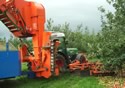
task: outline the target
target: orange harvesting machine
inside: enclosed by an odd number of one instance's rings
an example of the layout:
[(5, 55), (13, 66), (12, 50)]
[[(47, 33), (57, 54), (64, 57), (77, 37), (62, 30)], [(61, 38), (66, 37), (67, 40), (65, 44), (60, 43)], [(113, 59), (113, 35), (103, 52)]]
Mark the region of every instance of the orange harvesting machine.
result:
[[(19, 48), (19, 56), (21, 60), (21, 62), (27, 62), (29, 65), (30, 70), (35, 73), (36, 77), (43, 77), (48, 78), (53, 75), (59, 75), (59, 73), (61, 69), (65, 64), (63, 63), (67, 62), (66, 66), (65, 67), (69, 69), (72, 71), (77, 70), (75, 69), (83, 70), (86, 68), (94, 67), (95, 66), (94, 64), (90, 64), (86, 59), (83, 54), (79, 54), (76, 58), (76, 59), (72, 61), (66, 57), (64, 58), (63, 56), (62, 60), (58, 59), (61, 58), (58, 54), (58, 48), (60, 44), (60, 41), (52, 36), (59, 36), (62, 35), (63, 37), (63, 34), (55, 35), (51, 32), (48, 32), (44, 30), (45, 20), (45, 10), (44, 6), (38, 3), (36, 3), (32, 0), (33, 1), (27, 0), (1, 0), (0, 3), (0, 20), (8, 29), (13, 35), (19, 38), (26, 38), (30, 37), (32, 38), (33, 48), (33, 53), (30, 53), (26, 44), (22, 43)], [(90, 71), (91, 74), (95, 72), (95, 69)], [(98, 71), (97, 69), (96, 71)]]

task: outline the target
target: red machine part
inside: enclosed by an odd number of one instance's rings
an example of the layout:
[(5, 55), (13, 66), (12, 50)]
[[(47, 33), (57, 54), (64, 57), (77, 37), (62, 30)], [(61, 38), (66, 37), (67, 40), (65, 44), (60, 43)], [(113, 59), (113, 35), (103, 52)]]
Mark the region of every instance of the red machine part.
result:
[(71, 64), (69, 64), (69, 69), (72, 71), (79, 70), (83, 70), (89, 68), (89, 64), (90, 65), (84, 54), (80, 54), (78, 55), (77, 55), (76, 59), (74, 61), (73, 60)]
[[(19, 50), (20, 50), (20, 56), (22, 61), (25, 62), (30, 62), (31, 64), (31, 70), (36, 73), (37, 78), (38, 77), (42, 77), (49, 78), (52, 74), (52, 69), (56, 69), (52, 66), (54, 63), (55, 62), (51, 62), (51, 50), (50, 48), (51, 44), (50, 40), (51, 32), (46, 32), (44, 31), (45, 15), (45, 11), (44, 7), (40, 4), (31, 1), (19, 0), (3, 0), (1, 1), (0, 2), (0, 19), (3, 23), (9, 30), (11, 32), (17, 37), (22, 38), (32, 37), (33, 49), (34, 55), (30, 54), (27, 49), (27, 46), (24, 44), (22, 44)], [(58, 70), (54, 71), (57, 72), (57, 71)]]
[(71, 72), (72, 71), (78, 70), (83, 71), (87, 69), (89, 69), (90, 73), (90, 75), (114, 75), (114, 72), (108, 71), (101, 69), (103, 68), (103, 64), (98, 61), (96, 62), (89, 62), (85, 56), (84, 54), (79, 54), (78, 58), (77, 56), (76, 59), (74, 61), (73, 60), (71, 64), (69, 64), (69, 68)]

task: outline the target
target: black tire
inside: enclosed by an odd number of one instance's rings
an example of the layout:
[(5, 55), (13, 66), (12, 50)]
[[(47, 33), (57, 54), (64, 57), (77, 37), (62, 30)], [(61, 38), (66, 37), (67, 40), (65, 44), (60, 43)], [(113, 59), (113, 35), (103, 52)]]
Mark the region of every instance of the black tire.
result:
[(79, 60), (81, 64), (82, 63), (86, 62), (86, 59), (84, 55), (83, 54), (79, 54), (76, 56), (76, 60)]
[[(59, 68), (60, 72), (65, 72), (67, 69), (66, 70), (67, 66), (66, 61), (64, 56), (59, 54), (56, 56), (56, 66), (57, 64), (60, 68), (60, 70)], [(58, 65), (57, 61), (61, 61), (63, 65), (61, 66), (59, 66), (59, 63)]]

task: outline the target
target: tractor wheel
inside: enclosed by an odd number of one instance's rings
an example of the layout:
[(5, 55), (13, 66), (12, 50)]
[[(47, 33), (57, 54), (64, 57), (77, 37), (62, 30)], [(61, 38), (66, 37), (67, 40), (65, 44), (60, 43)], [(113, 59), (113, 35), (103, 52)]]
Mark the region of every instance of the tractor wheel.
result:
[(86, 57), (82, 54), (78, 54), (76, 58), (76, 60), (79, 60), (81, 62), (79, 63), (83, 63), (87, 62)]
[(56, 56), (55, 65), (59, 67), (60, 72), (65, 72), (66, 70), (66, 61), (64, 56), (59, 54)]

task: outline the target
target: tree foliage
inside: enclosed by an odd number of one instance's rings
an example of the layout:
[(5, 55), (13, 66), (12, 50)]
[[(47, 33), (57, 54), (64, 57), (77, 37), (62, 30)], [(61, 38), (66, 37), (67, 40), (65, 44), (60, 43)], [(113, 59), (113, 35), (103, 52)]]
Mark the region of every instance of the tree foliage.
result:
[[(102, 30), (99, 34), (99, 35), (98, 39), (100, 40), (99, 43), (101, 50), (101, 55), (103, 59), (103, 61), (104, 61), (107, 68), (111, 70), (122, 70), (124, 68), (125, 56), (124, 58), (125, 54), (125, 23), (124, 25), (125, 21), (125, 0), (107, 0), (108, 3), (113, 6), (115, 10), (114, 12), (113, 12), (108, 11), (107, 13), (105, 9), (104, 11), (104, 7), (103, 9), (101, 6), (100, 11), (105, 14), (104, 15), (102, 18)], [(104, 19), (105, 18), (107, 19)]]
[(78, 25), (75, 29), (71, 29), (70, 24), (66, 22), (64, 24), (60, 25), (60, 24), (55, 26), (54, 23), (55, 22), (51, 19), (47, 20), (47, 30), (50, 31), (61, 32), (65, 33), (66, 39), (68, 40), (68, 44), (67, 47), (72, 48), (77, 48), (80, 50), (78, 51), (83, 51), (88, 53), (90, 57), (94, 57), (96, 52), (96, 47), (97, 49), (96, 45), (97, 45), (96, 39), (97, 40), (96, 34), (93, 32), (95, 31), (91, 32), (89, 31), (88, 27), (83, 27), (83, 26), (82, 24)]

